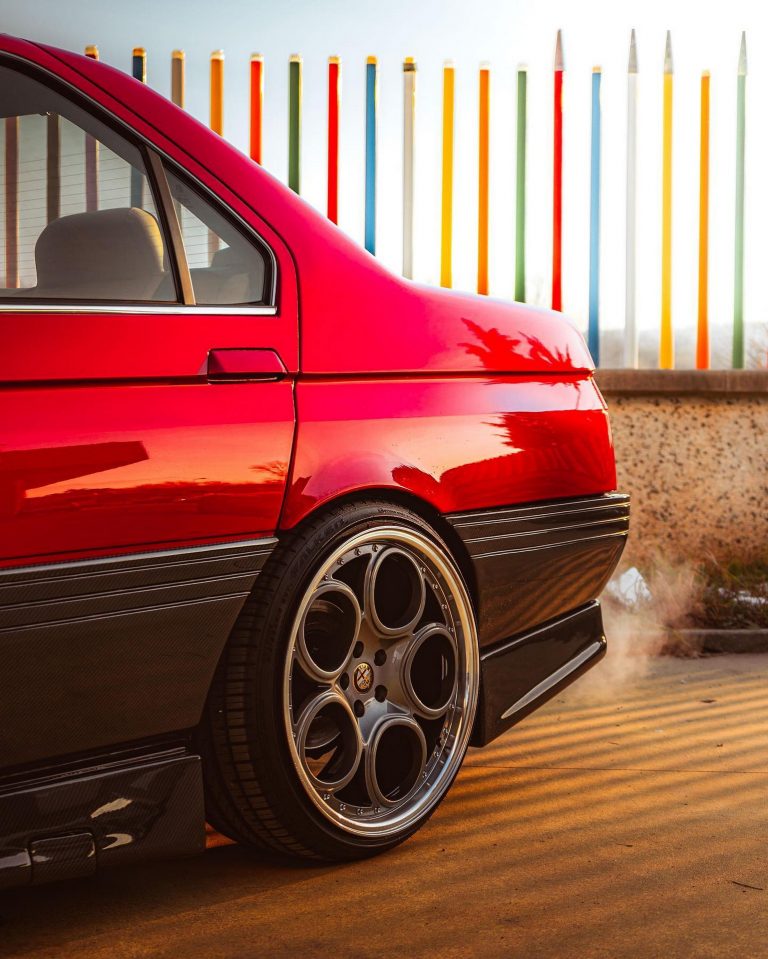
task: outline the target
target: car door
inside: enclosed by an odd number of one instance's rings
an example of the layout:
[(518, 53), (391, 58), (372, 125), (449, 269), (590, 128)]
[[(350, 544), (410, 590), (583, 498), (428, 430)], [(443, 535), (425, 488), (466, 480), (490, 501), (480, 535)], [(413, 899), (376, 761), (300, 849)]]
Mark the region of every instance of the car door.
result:
[(267, 227), (257, 231), (123, 125), (53, 77), (15, 59), (0, 60), (3, 179), (0, 404), (0, 768), (155, 737), (188, 728), (197, 723), (212, 673), (229, 631), (274, 543), (294, 434), (293, 376), (297, 350), (295, 282), (287, 253)]

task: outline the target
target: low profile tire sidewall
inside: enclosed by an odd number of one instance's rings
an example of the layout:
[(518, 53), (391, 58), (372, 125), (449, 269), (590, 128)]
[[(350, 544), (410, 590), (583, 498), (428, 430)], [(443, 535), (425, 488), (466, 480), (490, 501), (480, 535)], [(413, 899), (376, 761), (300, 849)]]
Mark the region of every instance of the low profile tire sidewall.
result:
[[(460, 571), (447, 546), (424, 520), (407, 510), (383, 505), (366, 504), (341, 510), (329, 510), (321, 528), (312, 531), (283, 578), (281, 589), (287, 578), (291, 585), (288, 602), (278, 604), (275, 617), (267, 615), (267, 635), (274, 629), (275, 644), (267, 643), (268, 662), (262, 662), (263, 667), (271, 669), (270, 695), (258, 697), (253, 707), (261, 715), (258, 727), (264, 729), (271, 721), (275, 733), (271, 743), (263, 743), (265, 756), (274, 768), (274, 792), (287, 793), (299, 814), (291, 817), (298, 829), (302, 815), (307, 819), (300, 839), (322, 858), (353, 859), (397, 845), (415, 832), (426, 822), (448, 792), (465, 756), (477, 706), (479, 669), (475, 620), (468, 592)], [(342, 545), (359, 534), (376, 528), (393, 526), (425, 538), (450, 567), (463, 592), (463, 599), (474, 647), (471, 705), (470, 713), (465, 717), (466, 736), (451, 774), (442, 780), (438, 796), (418, 819), (394, 835), (378, 836), (352, 834), (329, 820), (320, 812), (300, 779), (285, 722), (285, 665), (294, 632), (299, 607), (323, 563)]]

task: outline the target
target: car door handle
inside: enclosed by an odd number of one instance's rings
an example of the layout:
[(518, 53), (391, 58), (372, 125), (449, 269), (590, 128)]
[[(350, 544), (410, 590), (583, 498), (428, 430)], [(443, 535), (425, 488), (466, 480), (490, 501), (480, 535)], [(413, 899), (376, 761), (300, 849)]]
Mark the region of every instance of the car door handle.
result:
[(206, 371), (209, 382), (253, 382), (278, 380), (286, 375), (287, 371), (278, 353), (274, 349), (250, 348), (223, 348), (209, 350)]

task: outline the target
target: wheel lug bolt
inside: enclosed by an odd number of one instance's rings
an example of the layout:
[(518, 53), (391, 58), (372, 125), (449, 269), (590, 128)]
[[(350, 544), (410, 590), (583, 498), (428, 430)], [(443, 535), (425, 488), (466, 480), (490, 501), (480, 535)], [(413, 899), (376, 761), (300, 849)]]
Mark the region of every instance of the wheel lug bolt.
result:
[(378, 685), (375, 690), (375, 697), (377, 701), (382, 702), (386, 699), (387, 695), (387, 691), (386, 687), (382, 685)]
[(353, 651), (353, 658), (360, 658), (362, 655), (364, 650), (364, 646), (362, 642), (358, 641), (355, 645)]
[(386, 653), (382, 648), (375, 653), (374, 660), (375, 665), (379, 666), (383, 665), (386, 661), (387, 657)]
[(349, 686), (350, 680), (348, 674), (344, 673), (340, 679), (340, 685), (343, 690), (346, 690)]
[(365, 707), (362, 701), (356, 700), (353, 707), (355, 715), (360, 718), (364, 715), (365, 711)]

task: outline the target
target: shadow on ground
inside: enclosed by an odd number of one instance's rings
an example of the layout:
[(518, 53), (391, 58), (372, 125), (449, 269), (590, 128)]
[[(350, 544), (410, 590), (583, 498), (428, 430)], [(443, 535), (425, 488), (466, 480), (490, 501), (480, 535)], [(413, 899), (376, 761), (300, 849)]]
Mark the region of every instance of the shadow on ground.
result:
[(383, 858), (338, 867), (290, 866), (260, 860), (237, 846), (216, 843), (199, 859), (135, 867), (96, 878), (0, 895), (0, 955), (47, 957), (212, 957), (286, 956), (327, 957), (421, 956), (650, 957), (766, 956), (768, 948), (768, 655), (692, 660), (660, 660), (634, 685), (583, 701), (576, 692), (561, 697), (487, 749), (472, 752), (448, 799), (419, 836)]

